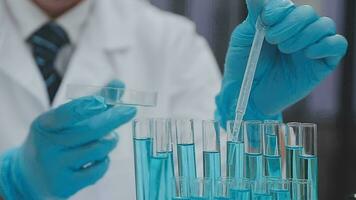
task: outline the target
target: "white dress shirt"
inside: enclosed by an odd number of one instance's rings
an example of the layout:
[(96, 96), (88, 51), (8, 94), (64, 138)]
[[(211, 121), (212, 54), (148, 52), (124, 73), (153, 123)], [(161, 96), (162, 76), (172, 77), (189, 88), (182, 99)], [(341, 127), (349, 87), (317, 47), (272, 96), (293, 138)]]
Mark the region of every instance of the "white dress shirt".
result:
[(51, 19), (48, 15), (35, 4), (30, 0), (6, 0), (7, 5), (12, 16), (13, 17), (19, 32), (25, 42), (34, 32), (35, 32), (45, 24), (50, 21), (53, 20), (65, 30), (68, 35), (70, 40), (70, 44), (64, 47), (59, 53), (56, 59), (55, 63), (55, 67), (60, 75), (64, 76), (66, 70), (71, 57), (74, 53), (75, 47), (79, 40), (85, 25), (89, 18), (90, 14), (94, 1), (90, 0), (85, 0), (78, 5), (67, 12), (61, 16), (55, 19)]

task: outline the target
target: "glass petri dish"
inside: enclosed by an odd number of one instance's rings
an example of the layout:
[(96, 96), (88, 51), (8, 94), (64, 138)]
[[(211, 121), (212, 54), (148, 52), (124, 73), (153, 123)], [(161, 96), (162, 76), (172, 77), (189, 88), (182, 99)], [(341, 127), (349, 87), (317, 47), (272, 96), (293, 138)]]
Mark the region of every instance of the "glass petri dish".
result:
[(133, 90), (125, 88), (121, 88), (104, 86), (96, 86), (86, 85), (72, 84), (68, 84), (66, 88), (66, 98), (70, 99), (74, 99), (86, 96), (96, 95), (104, 98), (106, 104), (111, 105), (128, 105), (133, 106), (154, 107), (157, 105), (157, 99), (158, 95), (157, 92), (153, 92)]

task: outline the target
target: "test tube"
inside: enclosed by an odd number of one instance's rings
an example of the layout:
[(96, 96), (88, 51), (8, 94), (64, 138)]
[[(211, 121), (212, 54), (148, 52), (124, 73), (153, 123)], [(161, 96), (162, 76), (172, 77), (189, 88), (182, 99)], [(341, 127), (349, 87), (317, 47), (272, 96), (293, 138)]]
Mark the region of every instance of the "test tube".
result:
[(312, 187), (312, 199), (318, 199), (318, 170), (317, 147), (317, 125), (312, 123), (302, 123), (301, 126), (301, 134), (302, 152), (300, 158), (299, 175), (301, 176), (297, 177), (301, 179), (306, 179), (310, 180)]
[(292, 195), (292, 200), (318, 200), (313, 198), (312, 197), (312, 192), (311, 194), (312, 189), (312, 185), (310, 181), (305, 179), (293, 179), (292, 181), (291, 179)]
[(269, 193), (268, 182), (266, 179), (260, 179), (252, 182), (252, 199), (257, 200), (272, 200), (272, 196), (270, 192)]
[(263, 125), (261, 121), (245, 121), (243, 125), (244, 129), (243, 128), (244, 134), (244, 145), (245, 149), (244, 164), (244, 177), (249, 179), (252, 180), (257, 180), (262, 178), (263, 176), (263, 168), (264, 168), (262, 159), (263, 149)]
[(190, 189), (190, 200), (211, 200), (212, 196), (213, 187), (212, 186), (212, 180), (209, 178), (197, 178), (193, 179), (190, 179), (190, 185), (189, 183)]
[(232, 179), (228, 177), (221, 177), (215, 181), (214, 188), (214, 200), (230, 200), (230, 191), (232, 184)]
[(290, 191), (291, 185), (290, 180), (282, 179), (269, 179), (268, 182), (268, 188), (273, 200), (291, 200), (291, 189)]
[(136, 200), (149, 200), (149, 181), (150, 167), (149, 165), (152, 152), (152, 123), (151, 119), (137, 119), (133, 121), (133, 138), (134, 148), (135, 170), (136, 192)]
[(229, 192), (230, 192), (230, 199), (233, 200), (250, 200), (252, 196), (252, 191), (251, 193), (252, 187), (252, 181), (248, 179), (233, 179), (231, 185)]
[(298, 163), (299, 155), (300, 157), (302, 151), (301, 132), (301, 123), (297, 122), (291, 122), (287, 124), (286, 139), (286, 178), (291, 179), (298, 178), (298, 169), (299, 161)]
[(226, 172), (226, 176), (231, 178), (235, 178), (238, 179), (243, 178), (244, 166), (243, 160), (244, 158), (244, 150), (243, 129), (239, 129), (241, 130), (237, 133), (235, 132), (234, 131), (235, 124), (234, 126), (235, 121), (228, 121), (227, 124), (227, 147)]
[(264, 157), (263, 155), (264, 167), (265, 170), (264, 173), (265, 176), (271, 178), (286, 178), (285, 171), (286, 164), (285, 149), (285, 137), (284, 125), (276, 121), (264, 121), (264, 136), (263, 143), (264, 141), (263, 149)]
[(185, 177), (173, 177), (171, 183), (171, 192), (172, 200), (190, 200), (189, 185), (188, 179)]
[(204, 173), (204, 177), (207, 178), (211, 178), (213, 181), (221, 176), (221, 164), (220, 143), (220, 126), (218, 121), (210, 120), (205, 120), (202, 122), (203, 144), (203, 157)]
[(174, 175), (173, 162), (173, 154), (172, 137), (172, 133), (171, 120), (167, 119), (154, 119), (153, 126), (153, 147), (152, 156), (150, 160), (150, 164), (149, 191), (150, 199), (161, 200), (171, 199), (170, 183), (169, 183)]
[(191, 178), (195, 178), (197, 177), (196, 172), (196, 160), (195, 155), (194, 132), (194, 121), (190, 119), (179, 119), (175, 121), (176, 134), (177, 148), (178, 171), (179, 176), (184, 177)]

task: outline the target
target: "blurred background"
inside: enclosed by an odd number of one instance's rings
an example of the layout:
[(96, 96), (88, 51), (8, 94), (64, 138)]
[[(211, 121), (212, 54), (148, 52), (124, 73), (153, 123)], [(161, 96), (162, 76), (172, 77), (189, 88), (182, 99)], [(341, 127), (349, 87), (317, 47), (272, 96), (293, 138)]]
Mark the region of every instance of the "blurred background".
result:
[[(356, 193), (356, 130), (356, 87), (356, 70), (354, 70), (356, 53), (354, 50), (355, 41), (354, 41), (356, 26), (356, 0), (293, 0), (297, 4), (307, 4), (312, 5), (319, 11), (320, 15), (331, 17), (336, 21), (338, 27), (338, 31), (347, 37), (350, 45), (348, 53), (338, 70), (334, 73), (319, 87), (310, 95), (302, 101), (288, 109), (284, 114), (285, 121), (291, 121), (314, 122), (318, 124), (318, 129), (319, 136), (318, 140), (319, 166), (319, 199), (324, 200), (336, 200), (347, 199), (352, 194)], [(244, 0), (151, 0), (151, 3), (162, 9), (182, 15), (187, 17), (196, 23), (197, 31), (207, 39), (215, 55), (221, 70), (223, 72), (224, 61), (231, 31), (245, 18), (247, 12)]]

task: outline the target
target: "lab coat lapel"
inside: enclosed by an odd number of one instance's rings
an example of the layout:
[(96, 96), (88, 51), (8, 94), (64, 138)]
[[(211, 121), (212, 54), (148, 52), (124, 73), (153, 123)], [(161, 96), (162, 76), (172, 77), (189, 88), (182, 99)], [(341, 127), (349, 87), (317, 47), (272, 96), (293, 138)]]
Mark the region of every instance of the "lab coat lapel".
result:
[(4, 37), (0, 46), (0, 73), (4, 73), (13, 80), (13, 83), (6, 83), (9, 84), (18, 84), (26, 90), (32, 97), (36, 99), (42, 104), (44, 108), (49, 108), (49, 102), (46, 89), (44, 83), (43, 79), (36, 65), (32, 56), (28, 50), (26, 44), (20, 36), (14, 25), (14, 23), (9, 15), (4, 15), (2, 27), (3, 30), (2, 37)]

